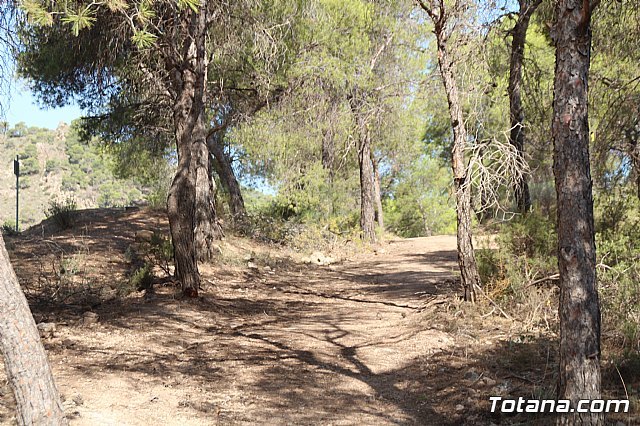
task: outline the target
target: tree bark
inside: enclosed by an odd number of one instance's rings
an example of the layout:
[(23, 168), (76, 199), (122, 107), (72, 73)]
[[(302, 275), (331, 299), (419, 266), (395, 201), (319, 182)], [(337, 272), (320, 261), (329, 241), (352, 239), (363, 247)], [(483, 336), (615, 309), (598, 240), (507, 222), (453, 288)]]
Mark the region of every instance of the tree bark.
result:
[(229, 206), (234, 223), (239, 224), (243, 222), (246, 218), (246, 210), (240, 186), (229, 160), (224, 152), (223, 143), (222, 131), (218, 131), (209, 136), (207, 140), (207, 144), (209, 151), (213, 157), (213, 165), (216, 172), (224, 189), (227, 193), (229, 197)]
[[(542, 0), (519, 0), (519, 13), (518, 18), (511, 32), (512, 36), (512, 43), (508, 89), (510, 105), (510, 122), (511, 128), (509, 141), (515, 147), (520, 160), (524, 161), (525, 134), (524, 129), (524, 113), (521, 96), (522, 74), (526, 36), (531, 16), (540, 4)], [(531, 207), (530, 193), (526, 176), (522, 175), (515, 185), (515, 199), (518, 211), (524, 214), (530, 211)]]
[(176, 125), (177, 148), (179, 160), (176, 173), (169, 191), (167, 202), (167, 211), (174, 252), (175, 272), (176, 279), (180, 282), (184, 296), (197, 298), (200, 285), (200, 279), (197, 262), (195, 240), (195, 223), (196, 207), (195, 203), (196, 191), (196, 182), (191, 150), (184, 140), (186, 132), (183, 125)]
[(349, 98), (351, 109), (354, 115), (358, 140), (358, 156), (360, 180), (361, 203), (361, 213), (360, 217), (361, 237), (365, 242), (376, 242), (376, 236), (375, 230), (374, 179), (371, 158), (371, 142), (366, 120), (361, 110), (360, 100), (357, 97), (356, 93)]
[(173, 115), (178, 163), (176, 173), (169, 191), (167, 203), (167, 210), (174, 249), (175, 273), (177, 280), (181, 283), (183, 294), (188, 297), (197, 297), (200, 284), (195, 240), (196, 220), (196, 194), (198, 159), (198, 146), (193, 137), (204, 107), (204, 85), (207, 79), (204, 74), (206, 17), (203, 9), (200, 13), (190, 12), (189, 35), (184, 42), (181, 53), (181, 60), (175, 68), (173, 81), (176, 97), (173, 107)]
[(381, 195), (381, 181), (379, 172), (378, 167), (378, 163), (375, 158), (375, 156), (371, 152), (371, 161), (373, 169), (374, 190), (375, 204), (376, 207), (375, 212), (375, 220), (381, 230), (384, 230), (384, 215), (382, 202)]
[(17, 421), (19, 425), (67, 425), (58, 391), (55, 385), (51, 369), (35, 323), (26, 300), (13, 270), (1, 234), (0, 237), (0, 343), (4, 357), (6, 373), (17, 403)]
[(215, 203), (216, 184), (211, 174), (211, 158), (206, 141), (206, 134), (204, 120), (204, 107), (203, 107), (193, 134), (193, 147), (195, 155), (196, 169), (196, 205), (195, 242), (197, 256), (197, 260), (201, 262), (206, 262), (211, 260), (215, 253), (215, 241), (221, 240), (224, 236), (222, 228), (218, 219)]
[(632, 151), (632, 163), (636, 178), (636, 189), (637, 193), (636, 194), (638, 199), (640, 200), (640, 141), (636, 140), (634, 147)]
[[(436, 37), (439, 66), (447, 98), (452, 128), (454, 137), (452, 151), (452, 167), (456, 200), (457, 226), (457, 240), (458, 262), (460, 270), (465, 301), (475, 302), (475, 287), (480, 285), (480, 279), (477, 267), (472, 240), (471, 217), (472, 210), (471, 201), (471, 185), (467, 185), (467, 171), (464, 156), (464, 149), (467, 139), (467, 134), (460, 102), (458, 88), (455, 79), (455, 63), (449, 58), (447, 46), (448, 36), (445, 29), (446, 19), (435, 19), (434, 20), (434, 30)], [(443, 9), (440, 16), (446, 16)]]
[(374, 183), (372, 167), (370, 156), (370, 137), (366, 134), (360, 136), (359, 157), (359, 163), (361, 194), (361, 216), (360, 220), (362, 239), (367, 242), (376, 242), (375, 223), (374, 192)]
[[(558, 247), (558, 263), (560, 275), (560, 345), (558, 398), (571, 400), (574, 408), (580, 399), (599, 399), (601, 395), (600, 354), (600, 311), (596, 280), (596, 256), (591, 175), (590, 171), (588, 110), (587, 95), (590, 59), (591, 34), (589, 29), (592, 2), (580, 0), (562, 0), (557, 3), (557, 21), (552, 33), (556, 48), (552, 133), (554, 145), (554, 170), (557, 197)], [(565, 414), (557, 420), (560, 425), (600, 425), (604, 423), (603, 413), (575, 413)]]

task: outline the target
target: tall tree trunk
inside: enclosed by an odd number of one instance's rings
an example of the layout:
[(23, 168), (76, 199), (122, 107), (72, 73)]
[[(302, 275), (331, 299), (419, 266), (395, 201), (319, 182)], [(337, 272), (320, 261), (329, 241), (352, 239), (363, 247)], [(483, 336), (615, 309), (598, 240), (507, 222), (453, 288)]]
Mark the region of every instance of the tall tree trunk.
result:
[(206, 16), (203, 9), (200, 13), (190, 11), (189, 36), (184, 42), (181, 53), (181, 61), (174, 71), (174, 89), (176, 96), (173, 107), (173, 115), (178, 163), (176, 173), (169, 191), (167, 203), (167, 210), (174, 249), (175, 273), (177, 280), (181, 283), (183, 294), (188, 297), (197, 297), (200, 284), (195, 240), (196, 220), (196, 195), (198, 159), (198, 143), (194, 141), (194, 134), (204, 108), (205, 60), (205, 33)]
[(224, 153), (222, 131), (218, 131), (210, 135), (207, 141), (208, 148), (214, 159), (213, 164), (215, 170), (219, 178), (224, 189), (227, 193), (229, 197), (229, 206), (235, 224), (241, 224), (246, 218), (246, 210), (240, 186), (229, 160)]
[[(594, 1), (572, 0), (559, 0), (556, 7), (557, 20), (552, 32), (556, 48), (552, 133), (554, 145), (554, 170), (557, 198), (558, 244), (558, 263), (560, 275), (560, 292), (559, 315), (560, 319), (559, 398), (571, 400), (574, 408), (580, 399), (599, 399), (601, 382), (600, 367), (600, 311), (596, 280), (596, 251), (594, 237), (594, 223), (589, 151), (589, 134), (587, 94), (591, 39), (590, 27), (591, 7), (596, 5)], [(603, 413), (581, 413), (575, 412), (559, 417), (558, 424), (600, 425), (604, 423)]]
[(371, 158), (371, 142), (366, 120), (361, 110), (360, 100), (357, 98), (358, 94), (353, 94), (350, 99), (350, 104), (356, 123), (356, 128), (358, 140), (358, 157), (360, 178), (361, 206), (360, 225), (362, 239), (367, 242), (376, 242), (376, 237), (375, 228), (374, 179)]
[(362, 239), (368, 242), (376, 242), (375, 223), (374, 190), (374, 183), (372, 167), (370, 156), (370, 141), (368, 135), (360, 135), (359, 158), (359, 162), (361, 194), (361, 216), (360, 220)]
[(636, 185), (637, 197), (640, 201), (640, 141), (636, 140), (634, 147), (632, 151), (632, 163), (636, 178)]
[(461, 275), (465, 301), (475, 302), (475, 286), (480, 286), (480, 278), (478, 272), (472, 240), (471, 217), (472, 213), (471, 198), (471, 185), (467, 184), (467, 173), (464, 155), (464, 148), (466, 144), (467, 136), (464, 120), (460, 103), (458, 88), (455, 79), (454, 63), (449, 57), (447, 47), (448, 36), (445, 31), (446, 20), (434, 19), (434, 30), (437, 42), (438, 60), (448, 103), (454, 138), (452, 153), (452, 167), (456, 200), (457, 226), (457, 241), (458, 261)]
[(195, 239), (197, 258), (198, 261), (205, 262), (211, 260), (215, 253), (215, 241), (222, 239), (224, 235), (217, 215), (215, 203), (215, 192), (216, 194), (215, 182), (211, 175), (211, 158), (206, 141), (206, 135), (204, 119), (204, 109), (203, 107), (194, 131), (192, 145), (194, 149), (194, 157), (196, 165), (196, 206)]
[(19, 425), (67, 425), (60, 399), (39, 333), (26, 300), (13, 270), (1, 234), (0, 236), (0, 343), (4, 357), (6, 373), (17, 403), (17, 411), (16, 418)]
[(378, 163), (375, 158), (372, 152), (371, 155), (371, 160), (373, 169), (374, 191), (375, 203), (376, 207), (375, 214), (375, 221), (377, 222), (380, 229), (384, 231), (384, 217), (382, 201), (381, 196), (381, 181), (378, 167)]
[[(518, 18), (511, 32), (512, 36), (512, 43), (508, 89), (510, 105), (510, 122), (511, 128), (509, 141), (515, 147), (520, 160), (524, 161), (525, 134), (524, 129), (524, 114), (521, 97), (522, 73), (526, 36), (531, 16), (540, 4), (542, 0), (519, 0), (519, 13)], [(531, 202), (529, 188), (526, 176), (522, 175), (516, 183), (514, 188), (516, 204), (519, 212), (526, 214), (531, 208)]]
[[(175, 276), (181, 284), (183, 294), (188, 297), (197, 297), (200, 281), (196, 255), (195, 236), (196, 205), (195, 201), (196, 193), (196, 181), (192, 158), (192, 153), (189, 145), (190, 139), (190, 133), (184, 128), (187, 124), (178, 124), (181, 122), (176, 119), (176, 134), (178, 157), (178, 163), (177, 170), (168, 194), (167, 205), (167, 211), (174, 252)], [(181, 115), (177, 112), (174, 116)]]

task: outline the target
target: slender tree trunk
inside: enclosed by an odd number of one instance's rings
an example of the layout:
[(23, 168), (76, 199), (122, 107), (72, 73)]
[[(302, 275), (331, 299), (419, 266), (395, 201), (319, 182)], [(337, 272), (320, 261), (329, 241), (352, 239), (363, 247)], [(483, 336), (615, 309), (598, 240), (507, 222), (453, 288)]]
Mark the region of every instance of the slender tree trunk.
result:
[[(521, 97), (522, 73), (526, 36), (531, 16), (540, 4), (542, 0), (519, 0), (520, 9), (517, 21), (511, 31), (512, 35), (512, 45), (510, 63), (510, 68), (508, 90), (510, 105), (510, 122), (511, 128), (509, 141), (516, 149), (521, 161), (524, 161), (525, 132), (524, 131), (524, 114)], [(516, 204), (519, 212), (525, 214), (531, 210), (531, 201), (528, 183), (525, 175), (522, 175), (514, 188)]]
[(640, 201), (640, 141), (636, 140), (635, 143), (634, 148), (632, 152), (632, 159), (633, 167), (636, 177), (636, 185), (637, 197)]
[(215, 182), (211, 175), (211, 157), (207, 146), (204, 119), (204, 107), (203, 107), (193, 134), (193, 143), (196, 167), (196, 214), (195, 241), (197, 257), (198, 261), (205, 262), (211, 260), (215, 253), (215, 242), (223, 238), (224, 234), (217, 215), (215, 203), (215, 192), (216, 194)]
[(384, 217), (382, 201), (381, 196), (381, 181), (379, 172), (378, 168), (378, 164), (372, 152), (371, 157), (371, 161), (373, 169), (374, 188), (375, 206), (376, 204), (375, 217), (375, 221), (377, 222), (380, 229), (384, 231)]
[(374, 183), (372, 166), (370, 158), (371, 154), (370, 140), (367, 131), (361, 128), (361, 132), (359, 136), (359, 166), (361, 194), (361, 213), (360, 222), (362, 238), (365, 242), (376, 242), (375, 223), (374, 190)]
[(229, 206), (233, 219), (236, 224), (242, 223), (246, 218), (246, 210), (240, 186), (229, 160), (224, 152), (222, 141), (223, 141), (220, 132), (215, 132), (208, 138), (207, 143), (208, 148), (214, 159), (213, 164), (214, 168), (220, 179), (222, 186), (229, 196)]
[(458, 88), (455, 79), (454, 63), (449, 57), (446, 43), (448, 38), (445, 29), (446, 21), (436, 20), (434, 24), (437, 43), (438, 59), (440, 69), (447, 98), (454, 139), (452, 153), (452, 166), (456, 196), (457, 230), (457, 241), (458, 261), (461, 275), (465, 301), (475, 302), (475, 286), (480, 286), (480, 279), (477, 268), (472, 240), (471, 217), (472, 212), (471, 199), (471, 185), (467, 185), (467, 173), (464, 155), (464, 149), (467, 139), (467, 134), (460, 102)]
[(375, 223), (374, 192), (374, 182), (371, 162), (370, 159), (370, 144), (368, 136), (362, 136), (359, 149), (359, 163), (361, 191), (361, 216), (360, 221), (362, 236), (362, 240), (369, 242), (376, 242)]
[(35, 323), (26, 300), (13, 270), (1, 234), (0, 236), (0, 343), (4, 357), (6, 373), (17, 403), (17, 411), (16, 418), (19, 425), (67, 425), (58, 391), (55, 385), (51, 369)]
[[(593, 1), (573, 0), (560, 0), (557, 4), (557, 21), (552, 32), (556, 48), (556, 67), (555, 72), (552, 135), (554, 143), (554, 171), (557, 195), (558, 249), (558, 261), (560, 276), (560, 292), (559, 315), (560, 319), (559, 398), (571, 400), (574, 408), (580, 399), (599, 399), (601, 395), (600, 356), (600, 311), (596, 280), (596, 251), (594, 237), (594, 225), (592, 191), (589, 154), (589, 135), (587, 93), (590, 58), (591, 35), (589, 25)], [(557, 424), (570, 425), (604, 425), (603, 413), (579, 413), (575, 412), (560, 417)]]
[(196, 256), (198, 261), (206, 262), (212, 259), (215, 253), (215, 241), (222, 239), (224, 235), (217, 215), (215, 203), (215, 182), (211, 177), (211, 159), (207, 145), (206, 136), (205, 114), (206, 90), (208, 71), (208, 58), (206, 48), (206, 34), (207, 6), (200, 8), (194, 20), (194, 39), (196, 50), (194, 64), (196, 81), (191, 114), (196, 120), (192, 135), (191, 145), (195, 164), (196, 184), (196, 216), (194, 233)]
[(371, 159), (371, 142), (366, 120), (361, 110), (360, 100), (357, 98), (358, 94), (353, 94), (349, 100), (352, 112), (356, 122), (356, 128), (358, 139), (358, 157), (360, 177), (361, 201), (361, 213), (360, 218), (361, 236), (364, 241), (369, 242), (376, 242), (375, 223), (375, 210), (374, 197), (375, 195), (373, 169)]

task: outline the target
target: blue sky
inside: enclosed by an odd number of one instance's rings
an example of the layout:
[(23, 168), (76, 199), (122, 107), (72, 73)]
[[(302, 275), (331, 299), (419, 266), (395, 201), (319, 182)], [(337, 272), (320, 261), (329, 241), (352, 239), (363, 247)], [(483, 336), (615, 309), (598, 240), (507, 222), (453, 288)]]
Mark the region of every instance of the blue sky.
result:
[(20, 82), (14, 82), (10, 98), (5, 111), (5, 117), (0, 121), (7, 121), (11, 127), (20, 121), (31, 127), (41, 127), (55, 129), (61, 121), (68, 123), (82, 115), (82, 112), (78, 106), (74, 105), (54, 109), (41, 106), (28, 88), (24, 87)]

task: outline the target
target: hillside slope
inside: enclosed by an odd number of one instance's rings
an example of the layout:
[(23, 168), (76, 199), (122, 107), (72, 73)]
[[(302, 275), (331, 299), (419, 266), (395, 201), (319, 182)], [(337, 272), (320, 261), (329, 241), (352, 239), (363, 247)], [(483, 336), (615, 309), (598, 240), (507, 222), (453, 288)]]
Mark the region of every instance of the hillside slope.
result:
[(25, 229), (45, 218), (45, 213), (51, 201), (63, 201), (72, 198), (79, 208), (109, 207), (127, 205), (134, 201), (143, 199), (145, 190), (140, 184), (132, 180), (122, 180), (113, 175), (114, 165), (112, 158), (101, 151), (98, 143), (87, 144), (80, 142), (77, 132), (74, 127), (61, 123), (56, 130), (28, 127), (20, 123), (0, 134), (0, 224), (13, 225), (15, 216), (16, 179), (13, 170), (13, 160), (19, 155), (21, 166), (20, 189), (20, 228)]

